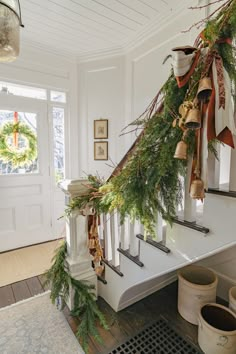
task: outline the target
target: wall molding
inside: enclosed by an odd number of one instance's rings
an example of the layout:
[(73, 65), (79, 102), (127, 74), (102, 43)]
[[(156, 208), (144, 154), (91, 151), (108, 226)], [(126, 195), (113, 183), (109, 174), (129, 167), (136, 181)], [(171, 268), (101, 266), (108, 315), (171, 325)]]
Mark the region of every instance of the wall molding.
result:
[[(142, 299), (161, 289), (177, 280), (177, 276), (176, 274), (172, 275), (166, 274), (166, 279), (161, 282), (158, 282), (158, 277), (157, 280), (157, 284), (150, 288), (148, 286), (148, 281), (144, 281), (147, 285), (147, 289), (138, 294), (123, 302), (122, 303), (122, 298), (123, 294), (121, 297), (121, 301), (119, 302), (117, 311), (119, 311), (125, 308)], [(142, 287), (143, 283), (142, 283), (138, 285), (141, 285)], [(153, 279), (150, 280), (153, 281)]]
[(228, 302), (229, 300), (228, 294), (231, 287), (236, 286), (236, 280), (221, 273), (212, 268), (208, 268), (211, 270), (218, 276), (218, 281), (217, 292), (217, 296)]

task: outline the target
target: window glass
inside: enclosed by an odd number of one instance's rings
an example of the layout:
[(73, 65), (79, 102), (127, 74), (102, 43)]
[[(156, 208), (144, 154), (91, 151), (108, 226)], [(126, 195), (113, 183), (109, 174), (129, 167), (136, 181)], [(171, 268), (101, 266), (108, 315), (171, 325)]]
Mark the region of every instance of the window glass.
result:
[[(13, 123), (22, 122), (25, 126), (29, 128), (31, 132), (35, 135), (36, 139), (35, 150), (35, 154), (33, 159), (28, 159), (27, 163), (20, 164), (20, 166), (18, 166), (7, 159), (3, 152), (2, 153), (0, 149), (0, 175), (15, 174), (27, 174), (38, 173), (38, 167), (37, 144), (37, 117), (35, 113), (23, 112), (16, 112), (4, 110), (0, 110), (0, 132), (4, 128), (7, 123)], [(18, 133), (5, 134), (5, 144), (8, 152), (23, 153), (29, 151), (30, 146), (29, 141), (26, 135)]]
[(64, 179), (64, 162), (65, 158), (64, 153), (64, 117), (65, 113), (64, 108), (58, 107), (53, 107), (53, 120), (54, 142), (54, 166), (55, 182), (57, 183), (63, 179)]
[(0, 92), (3, 93), (11, 95), (22, 96), (31, 98), (47, 100), (47, 94), (45, 89), (37, 88), (28, 86), (20, 85), (4, 82), (0, 82)]
[(66, 94), (65, 92), (55, 91), (50, 91), (50, 100), (55, 102), (66, 103)]

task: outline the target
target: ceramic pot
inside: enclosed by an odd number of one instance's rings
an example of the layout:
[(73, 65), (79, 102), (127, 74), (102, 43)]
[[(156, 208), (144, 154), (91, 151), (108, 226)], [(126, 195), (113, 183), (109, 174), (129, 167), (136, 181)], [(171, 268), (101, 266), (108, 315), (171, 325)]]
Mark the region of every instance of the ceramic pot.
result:
[(178, 272), (178, 310), (180, 314), (184, 319), (193, 324), (198, 325), (198, 317), (199, 311), (202, 305), (207, 303), (216, 301), (216, 289), (218, 281), (217, 277), (214, 272), (206, 268), (198, 266), (193, 265), (185, 267)]
[(205, 354), (236, 354), (236, 315), (232, 311), (225, 307), (219, 304), (212, 303), (203, 305), (199, 313), (198, 344)]
[(229, 291), (229, 307), (235, 314), (236, 312), (236, 286), (232, 287)]

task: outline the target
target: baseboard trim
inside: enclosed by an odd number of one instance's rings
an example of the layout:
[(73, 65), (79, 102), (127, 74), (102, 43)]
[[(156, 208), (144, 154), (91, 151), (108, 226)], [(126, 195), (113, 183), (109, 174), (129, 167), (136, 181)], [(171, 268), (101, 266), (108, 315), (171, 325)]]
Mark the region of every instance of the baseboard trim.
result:
[[(123, 310), (125, 308), (142, 299), (163, 288), (168, 285), (177, 280), (177, 274), (174, 274), (165, 280), (160, 283), (158, 283), (158, 277), (157, 280), (157, 285), (153, 286), (153, 287), (146, 290), (141, 293), (140, 293), (128, 300), (122, 303), (119, 303), (117, 311)], [(168, 276), (168, 275), (169, 274), (165, 275)]]
[(211, 270), (218, 276), (218, 277), (217, 296), (221, 298), (227, 302), (229, 302), (229, 296), (228, 298), (229, 289), (234, 286), (236, 286), (236, 279), (231, 278), (219, 272), (218, 272), (212, 268), (208, 268)]

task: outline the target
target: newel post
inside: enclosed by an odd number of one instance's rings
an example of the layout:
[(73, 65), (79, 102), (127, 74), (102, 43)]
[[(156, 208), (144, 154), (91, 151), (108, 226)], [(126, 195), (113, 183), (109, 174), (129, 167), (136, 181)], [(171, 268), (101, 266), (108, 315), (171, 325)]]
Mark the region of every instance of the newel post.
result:
[[(97, 278), (92, 266), (92, 257), (89, 252), (88, 243), (88, 216), (92, 215), (92, 211), (89, 207), (81, 211), (76, 209), (71, 212), (70, 216), (66, 216), (66, 233), (67, 251), (68, 253), (66, 261), (72, 277), (78, 280), (85, 280), (95, 285), (95, 290), (97, 295)], [(86, 193), (87, 188), (83, 185), (88, 181), (84, 179), (79, 180), (65, 180), (60, 183), (60, 188), (65, 194), (65, 207), (68, 207), (70, 200), (82, 194)], [(71, 309), (73, 305), (73, 295), (71, 291), (68, 302), (68, 307)]]

